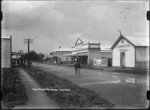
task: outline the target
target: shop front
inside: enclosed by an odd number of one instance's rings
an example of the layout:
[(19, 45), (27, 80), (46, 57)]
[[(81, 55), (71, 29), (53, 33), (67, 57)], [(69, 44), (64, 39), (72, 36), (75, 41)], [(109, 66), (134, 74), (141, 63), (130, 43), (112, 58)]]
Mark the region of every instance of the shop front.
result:
[(94, 64), (93, 60), (96, 59), (100, 58), (100, 43), (88, 43), (84, 44), (82, 40), (79, 38), (78, 38), (73, 48), (72, 49), (72, 53), (70, 54), (64, 55), (67, 56), (73, 57), (72, 58), (72, 63), (74, 63), (74, 59), (77, 57), (78, 57), (81, 63), (81, 65), (89, 65), (94, 66)]

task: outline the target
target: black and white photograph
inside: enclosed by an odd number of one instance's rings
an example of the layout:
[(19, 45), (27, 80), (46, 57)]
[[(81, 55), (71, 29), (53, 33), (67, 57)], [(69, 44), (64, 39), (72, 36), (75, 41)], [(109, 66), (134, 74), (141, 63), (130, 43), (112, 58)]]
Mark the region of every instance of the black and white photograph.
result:
[(150, 104), (148, 99), (149, 83), (149, 66), (150, 62), (149, 57), (149, 52), (150, 48), (149, 41), (149, 8), (150, 4), (149, 0), (3, 0), (1, 3), (1, 108), (4, 109), (148, 109)]

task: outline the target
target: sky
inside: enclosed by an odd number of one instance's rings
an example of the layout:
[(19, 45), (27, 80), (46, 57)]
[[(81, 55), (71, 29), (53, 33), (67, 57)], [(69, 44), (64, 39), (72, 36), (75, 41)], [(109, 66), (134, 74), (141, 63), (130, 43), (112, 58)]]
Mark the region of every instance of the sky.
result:
[(27, 38), (33, 39), (33, 43), (30, 45), (30, 49), (35, 51), (39, 53), (49, 53), (61, 46), (61, 48), (70, 48), (74, 46), (78, 37), (85, 43), (89, 42), (92, 43), (101, 43), (101, 46), (111, 46), (116, 40), (119, 36), (119, 32), (116, 30), (121, 30), (122, 35), (126, 36), (127, 35), (141, 37), (145, 36), (149, 36), (149, 23), (146, 18), (146, 13), (149, 9), (149, 4), (147, 0), (147, 2), (141, 1), (120, 1), (112, 2), (114, 1), (82, 0), (76, 0), (66, 1), (62, 0), (52, 1), (20, 1), (11, 1), (2, 1), (2, 13), (3, 11), (2, 30), (2, 36), (12, 35), (12, 45), (13, 51), (24, 50), (22, 51), (27, 52), (27, 44), (24, 43), (24, 39), (29, 39)]

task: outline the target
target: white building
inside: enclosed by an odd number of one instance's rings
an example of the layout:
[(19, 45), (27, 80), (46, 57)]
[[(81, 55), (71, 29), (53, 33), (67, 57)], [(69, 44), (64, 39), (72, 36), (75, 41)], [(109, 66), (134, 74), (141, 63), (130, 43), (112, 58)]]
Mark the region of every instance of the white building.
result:
[(131, 36), (126, 36), (120, 35), (120, 36), (112, 46), (111, 48), (112, 50), (112, 54), (113, 66), (122, 67), (128, 67), (139, 68), (143, 68), (147, 67), (148, 69), (149, 59), (149, 38), (147, 37)]
[(11, 66), (11, 53), (12, 49), (11, 51), (12, 46), (12, 42), (11, 38), (12, 40), (11, 36), (2, 36), (1, 41), (1, 68), (10, 68)]
[(63, 48), (59, 47), (61, 48), (56, 49), (52, 52), (50, 54), (50, 59), (51, 57), (53, 61), (51, 62), (58, 63), (62, 63), (67, 61), (68, 62), (72, 61), (71, 60), (71, 58), (63, 55), (70, 54), (72, 53), (72, 48)]

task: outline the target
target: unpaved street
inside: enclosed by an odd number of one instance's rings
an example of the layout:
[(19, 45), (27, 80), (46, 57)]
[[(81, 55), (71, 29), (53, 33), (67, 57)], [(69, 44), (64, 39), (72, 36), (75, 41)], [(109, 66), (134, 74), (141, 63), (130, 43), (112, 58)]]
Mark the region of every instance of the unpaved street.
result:
[(26, 90), (27, 94), (29, 98), (29, 99), (26, 105), (17, 107), (14, 109), (29, 109), (27, 108), (32, 109), (32, 108), (34, 109), (38, 109), (51, 108), (49, 109), (55, 108), (59, 108), (59, 106), (53, 101), (49, 99), (49, 98), (44, 91), (40, 91), (34, 90), (41, 87), (36, 83), (36, 81), (31, 78), (24, 70), (20, 68), (19, 71), (21, 78)]
[(38, 65), (33, 63), (33, 65), (31, 66), (39, 68), (45, 71), (56, 75), (65, 79), (67, 79), (76, 84), (80, 85), (80, 86), (88, 88), (100, 94), (100, 96), (110, 101), (116, 105), (116, 108), (135, 108), (133, 109), (140, 108), (147, 108), (148, 106), (148, 102), (146, 98), (146, 92), (149, 86), (148, 83), (149, 78), (145, 75), (139, 75), (123, 73), (111, 72), (106, 72), (98, 70), (85, 69), (81, 69), (81, 74), (77, 75), (75, 75), (75, 72), (73, 67), (69, 67), (53, 65), (41, 64)]

